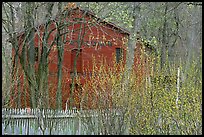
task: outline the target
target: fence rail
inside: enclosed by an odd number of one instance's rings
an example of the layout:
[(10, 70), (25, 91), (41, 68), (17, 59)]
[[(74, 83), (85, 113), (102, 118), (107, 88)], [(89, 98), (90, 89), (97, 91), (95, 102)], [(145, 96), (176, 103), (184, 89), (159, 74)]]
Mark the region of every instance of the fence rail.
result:
[(61, 115), (59, 114), (63, 115), (67, 114), (68, 115), (77, 114), (75, 113), (80, 112), (76, 109), (64, 110), (56, 110), (46, 109), (48, 110), (42, 109), (34, 109), (24, 108), (26, 109), (20, 108), (13, 108), (15, 109), (7, 108), (2, 108), (2, 115), (36, 115), (40, 113), (40, 112), (48, 114), (54, 114)]
[[(119, 111), (115, 109), (116, 110), (102, 110), (98, 111), (100, 110), (79, 110), (75, 109), (69, 110), (56, 110), (24, 109), (14, 109), (2, 108), (2, 134), (12, 134), (16, 135), (20, 134), (29, 135), (37, 135), (44, 134), (51, 135), (49, 134), (64, 135), (72, 135), (85, 134), (83, 135), (92, 134), (97, 134), (98, 130), (94, 133), (88, 129), (87, 124), (87, 120), (89, 120), (93, 122), (93, 120), (97, 120), (99, 113), (104, 113), (111, 111), (115, 116), (119, 116)], [(42, 132), (44, 128), (44, 133), (42, 133)]]
[(42, 109), (43, 110), (37, 109), (30, 109), (28, 112), (28, 109), (18, 109), (2, 108), (2, 118), (14, 118), (18, 117), (27, 118), (25, 117), (32, 118), (39, 117), (41, 114), (43, 118), (45, 115), (49, 117), (47, 118), (51, 118), (60, 117), (58, 118), (66, 117), (64, 118), (71, 117), (77, 117), (75, 116), (85, 117), (98, 116), (99, 113), (109, 113), (107, 112), (115, 113), (115, 115), (120, 115), (120, 110), (118, 109), (100, 110), (79, 110), (75, 109), (65, 110), (54, 110), (46, 109), (48, 110)]

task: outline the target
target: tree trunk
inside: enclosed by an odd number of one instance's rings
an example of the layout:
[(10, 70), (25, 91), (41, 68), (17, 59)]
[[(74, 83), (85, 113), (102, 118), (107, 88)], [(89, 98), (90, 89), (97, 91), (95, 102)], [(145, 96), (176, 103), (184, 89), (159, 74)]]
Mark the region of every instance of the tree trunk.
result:
[(136, 37), (135, 37), (137, 32), (141, 31), (140, 30), (141, 25), (140, 24), (140, 4), (142, 3), (138, 3), (134, 2), (133, 17), (133, 29), (132, 27), (131, 32), (128, 40), (128, 44), (127, 59), (127, 67), (130, 69), (132, 67), (134, 59), (134, 51), (136, 44)]
[(164, 16), (164, 20), (162, 32), (162, 39), (161, 54), (161, 69), (163, 69), (163, 68), (166, 63), (167, 49), (167, 43), (168, 45), (167, 40), (167, 36), (166, 38), (167, 32), (166, 33), (167, 29), (167, 16), (168, 4), (169, 3), (165, 2), (165, 7)]
[[(58, 73), (57, 78), (58, 83), (57, 86), (57, 94), (56, 98), (57, 96), (56, 102), (57, 100), (56, 104), (57, 102), (57, 109), (62, 109), (62, 65), (63, 61), (64, 49), (64, 45), (62, 41), (62, 37), (60, 35), (60, 30), (61, 29), (57, 28), (57, 42), (58, 58), (58, 71), (57, 75)], [(60, 13), (62, 8), (62, 4), (60, 1), (58, 4), (58, 13)], [(61, 19), (59, 22), (59, 26), (61, 26)]]
[(26, 12), (25, 16), (26, 20), (25, 21), (25, 27), (24, 25), (25, 30), (29, 30), (24, 33), (28, 35), (28, 40), (26, 42), (28, 45), (27, 49), (24, 50), (27, 50), (28, 48), (28, 67), (27, 69), (25, 65), (24, 67), (28, 70), (24, 70), (27, 71), (29, 76), (29, 79), (31, 83), (29, 87), (31, 96), (31, 106), (32, 108), (36, 108), (36, 99), (37, 91), (35, 85), (36, 87), (36, 83), (35, 66), (34, 68), (35, 62), (35, 52), (34, 39), (34, 32), (35, 34), (34, 28), (33, 30), (34, 24), (33, 11), (34, 3), (27, 2), (26, 5)]

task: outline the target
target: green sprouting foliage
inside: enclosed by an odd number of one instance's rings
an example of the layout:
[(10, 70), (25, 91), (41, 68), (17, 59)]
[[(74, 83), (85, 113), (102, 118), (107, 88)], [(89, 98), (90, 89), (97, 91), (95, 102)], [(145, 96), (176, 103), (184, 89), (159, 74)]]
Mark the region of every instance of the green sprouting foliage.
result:
[[(160, 64), (156, 65), (155, 64), (150, 67), (154, 66), (154, 72), (150, 75), (144, 76), (141, 81), (141, 75), (138, 75), (135, 71), (129, 72), (124, 65), (120, 73), (116, 74), (113, 68), (106, 71), (104, 66), (101, 66), (93, 71), (99, 74), (93, 77), (90, 83), (93, 87), (94, 91), (98, 94), (98, 99), (101, 101), (96, 100), (97, 107), (116, 108), (122, 108), (123, 112), (124, 121), (121, 121), (123, 125), (128, 125), (129, 134), (144, 135), (151, 134), (168, 135), (185, 135), (202, 134), (202, 77), (201, 79), (202, 70), (198, 67), (197, 67), (200, 62), (200, 58), (192, 60), (191, 65), (188, 70), (184, 74), (184, 69), (183, 64), (177, 65), (170, 65), (163, 68), (163, 70), (160, 70)], [(107, 95), (111, 95), (111, 104), (106, 105), (104, 101), (107, 100)], [(89, 85), (88, 87), (85, 83), (84, 90), (88, 90)], [(180, 73), (178, 77), (178, 69)]]
[[(194, 77), (197, 75), (202, 75), (202, 70), (197, 67), (197, 61), (193, 60), (191, 65), (186, 74), (183, 74), (183, 68), (181, 64), (179, 67), (181, 74), (178, 78), (177, 74), (178, 68), (170, 68), (171, 70), (167, 76), (166, 70), (162, 70), (165, 72), (157, 71), (160, 69), (155, 69), (157, 70), (152, 78), (152, 82), (146, 83), (147, 87), (140, 87), (143, 89), (139, 92), (143, 92), (143, 96), (135, 96), (133, 102), (134, 106), (141, 106), (136, 109), (134, 108), (132, 109), (139, 113), (134, 113), (133, 117), (131, 121), (135, 121), (130, 127), (131, 134), (182, 134), (188, 135), (189, 134), (201, 134), (202, 132), (202, 88), (201, 90), (202, 84), (202, 77)], [(180, 88), (178, 92), (177, 86), (177, 82), (179, 78), (180, 82)], [(178, 97), (178, 105), (175, 103)], [(187, 75), (187, 77), (183, 79), (184, 75)]]

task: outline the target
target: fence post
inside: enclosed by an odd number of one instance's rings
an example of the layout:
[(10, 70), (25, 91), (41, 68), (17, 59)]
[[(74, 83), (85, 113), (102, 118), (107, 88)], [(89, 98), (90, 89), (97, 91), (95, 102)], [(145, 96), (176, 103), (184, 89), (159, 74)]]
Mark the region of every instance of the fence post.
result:
[(29, 135), (29, 126), (30, 128), (29, 123), (29, 117), (27, 120), (27, 135)]
[(81, 116), (79, 111), (78, 115), (79, 113), (78, 117), (79, 115), (79, 129), (78, 132), (80, 136), (81, 134)]
[(179, 91), (179, 86), (180, 78), (179, 80), (180, 72), (180, 68), (178, 67), (177, 80), (177, 95), (176, 102), (176, 106), (178, 109), (178, 105)]

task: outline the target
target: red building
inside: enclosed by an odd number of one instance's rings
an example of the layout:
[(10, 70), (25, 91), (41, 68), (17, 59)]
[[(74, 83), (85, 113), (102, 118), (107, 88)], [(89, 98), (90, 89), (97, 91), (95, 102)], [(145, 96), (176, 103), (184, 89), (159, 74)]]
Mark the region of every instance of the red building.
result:
[[(93, 68), (93, 62), (96, 66), (105, 65), (109, 68), (114, 67), (114, 63), (115, 64), (122, 62), (123, 66), (125, 63), (127, 46), (128, 42), (129, 32), (115, 25), (115, 24), (104, 21), (97, 17), (93, 13), (81, 9), (77, 7), (68, 11), (66, 18), (62, 19), (70, 23), (71, 24), (63, 26), (67, 33), (63, 35), (63, 40), (66, 40), (64, 47), (64, 53), (62, 67), (62, 105), (64, 109), (69, 102), (70, 96), (70, 89), (72, 81), (72, 77), (74, 74), (75, 59), (76, 61), (76, 68), (77, 74), (80, 78), (80, 83), (83, 84), (87, 80), (89, 76), (94, 75), (92, 72)], [(58, 58), (57, 44), (54, 44), (49, 55), (49, 83), (53, 85), (49, 88), (50, 95), (52, 98), (56, 98), (57, 84)], [(38, 67), (39, 60), (39, 56), (41, 51), (42, 50), (40, 46), (43, 41), (41, 40), (44, 30), (43, 24), (41, 24), (35, 32), (34, 37), (34, 43), (36, 51), (36, 57), (35, 66)], [(52, 20), (52, 22), (49, 28), (53, 30), (50, 34), (48, 38), (48, 46), (54, 41), (57, 34), (56, 23), (57, 18), (56, 20)], [(74, 106), (79, 107), (80, 97), (80, 85), (75, 84), (75, 88), (73, 96), (74, 100)], [(30, 107), (30, 95), (28, 90), (27, 92), (26, 98), (27, 106), (22, 100), (22, 107)], [(55, 100), (50, 100), (50, 106), (55, 107), (56, 105)], [(22, 42), (20, 42), (23, 38), (24, 32), (19, 34), (19, 44)], [(137, 60), (136, 63), (142, 63)], [(63, 32), (60, 33), (63, 34)]]

